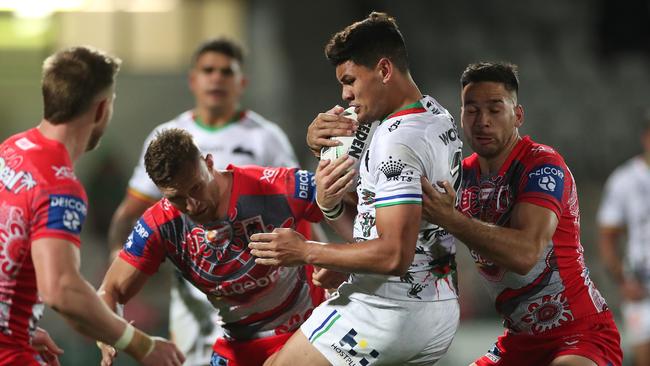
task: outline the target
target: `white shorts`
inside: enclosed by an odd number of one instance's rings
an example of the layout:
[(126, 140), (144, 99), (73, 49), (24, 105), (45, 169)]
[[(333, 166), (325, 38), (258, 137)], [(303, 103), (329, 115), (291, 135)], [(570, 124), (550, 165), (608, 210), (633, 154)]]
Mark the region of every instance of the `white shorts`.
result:
[(622, 302), (622, 311), (624, 320), (624, 324), (628, 335), (629, 342), (634, 346), (650, 342), (650, 297), (646, 297), (645, 299), (633, 302)]
[[(172, 282), (169, 327), (175, 343), (181, 351), (186, 355), (185, 366), (205, 366), (210, 364), (212, 353), (212, 347), (216, 339), (223, 336), (223, 330), (217, 323), (219, 319), (218, 312), (207, 299), (205, 295), (187, 281), (180, 279), (174, 273), (175, 277)], [(191, 309), (186, 303), (192, 304)], [(177, 281), (184, 281), (180, 285)]]
[(357, 366), (376, 365), (432, 365), (445, 354), (456, 332), (459, 321), (459, 307), (457, 299), (434, 302), (421, 302), (394, 300), (352, 291), (352, 285), (347, 284), (341, 286), (338, 293), (315, 309), (313, 313), (301, 327), (301, 331), (308, 339), (328, 360), (333, 365)]

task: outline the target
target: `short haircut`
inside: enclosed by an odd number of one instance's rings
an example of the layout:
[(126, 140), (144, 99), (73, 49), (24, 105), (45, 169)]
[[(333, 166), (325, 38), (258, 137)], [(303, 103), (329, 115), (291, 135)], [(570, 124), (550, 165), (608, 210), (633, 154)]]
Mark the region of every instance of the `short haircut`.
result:
[(236, 60), (243, 66), (244, 62), (244, 51), (242, 45), (231, 39), (222, 37), (219, 38), (208, 40), (199, 45), (192, 55), (191, 62), (191, 67), (195, 66), (199, 58), (204, 54), (210, 52), (220, 53)]
[(402, 72), (407, 72), (409, 68), (408, 61), (408, 56), (404, 40), (394, 18), (384, 13), (372, 12), (366, 19), (352, 24), (336, 34), (330, 39), (325, 48), (325, 55), (332, 65), (337, 66), (348, 61), (370, 68), (374, 67), (380, 59), (386, 57)]
[(120, 59), (109, 55), (102, 51), (89, 47), (72, 47), (53, 54), (44, 61), (42, 69), (42, 81), (41, 86), (43, 101), (43, 115), (45, 119), (53, 124), (65, 123), (79, 116), (88, 110), (98, 95), (114, 85), (116, 76), (122, 63)]
[(481, 62), (468, 65), (461, 77), (461, 84), (463, 88), (470, 83), (487, 82), (495, 82), (504, 84), (506, 90), (512, 92), (514, 91), (516, 96), (518, 93), (519, 82), (517, 65), (506, 62)]
[(148, 146), (144, 158), (146, 172), (154, 183), (159, 187), (170, 187), (174, 182), (176, 176), (183, 173), (183, 169), (194, 163), (201, 157), (201, 153), (195, 143), (191, 134), (184, 130), (176, 128), (170, 128), (158, 133)]

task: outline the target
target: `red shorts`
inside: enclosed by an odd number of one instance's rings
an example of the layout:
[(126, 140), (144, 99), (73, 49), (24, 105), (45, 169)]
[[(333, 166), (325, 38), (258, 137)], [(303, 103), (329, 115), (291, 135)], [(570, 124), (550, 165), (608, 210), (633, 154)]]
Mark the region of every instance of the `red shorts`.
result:
[(515, 335), (507, 331), (499, 337), (493, 349), (474, 362), (479, 366), (509, 366), (532, 365), (548, 365), (556, 358), (563, 355), (576, 355), (585, 357), (595, 362), (599, 366), (620, 366), (622, 362), (622, 353), (620, 345), (620, 335), (609, 310), (598, 314), (591, 315), (537, 335)]
[(213, 353), (210, 366), (261, 366), (265, 361), (270, 356), (281, 349), (286, 342), (294, 333), (290, 333), (245, 341), (228, 341), (223, 338), (218, 338), (213, 347)]
[(40, 355), (31, 349), (4, 348), (4, 346), (0, 346), (0, 366), (14, 366), (18, 365), (25, 366), (41, 366), (48, 365), (42, 359)]

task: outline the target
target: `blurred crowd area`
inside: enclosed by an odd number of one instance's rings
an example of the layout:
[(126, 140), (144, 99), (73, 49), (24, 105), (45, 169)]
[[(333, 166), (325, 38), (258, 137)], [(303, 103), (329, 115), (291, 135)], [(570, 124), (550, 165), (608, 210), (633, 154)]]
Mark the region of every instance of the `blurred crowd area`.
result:
[[(323, 46), (331, 34), (373, 10), (386, 11), (397, 18), (409, 49), (412, 74), (422, 91), (437, 98), (459, 120), (459, 77), (466, 64), (481, 60), (506, 60), (519, 64), (521, 81), (519, 96), (526, 112), (522, 133), (532, 135), (536, 141), (553, 146), (564, 156), (576, 179), (581, 205), (582, 240), (592, 277), (618, 315), (619, 294), (604, 271), (597, 253), (595, 216), (605, 179), (617, 165), (640, 152), (639, 136), (643, 114), (650, 105), (650, 2), (641, 0), (507, 1), (387, 1), (335, 0), (307, 2), (284, 0), (198, 0), (132, 1), (90, 1), (96, 8), (63, 9), (44, 14), (25, 14), (8, 8), (0, 13), (0, 138), (37, 124), (41, 117), (40, 70), (42, 60), (55, 49), (76, 44), (90, 44), (113, 52), (125, 61), (118, 79), (114, 118), (98, 151), (83, 158), (76, 168), (89, 193), (90, 209), (83, 234), (82, 272), (97, 287), (108, 265), (106, 234), (110, 218), (121, 198), (146, 136), (154, 126), (194, 106), (186, 81), (190, 53), (200, 40), (225, 34), (243, 42), (248, 50), (245, 71), (251, 80), (242, 104), (278, 123), (287, 132), (304, 168), (314, 169), (316, 162), (303, 143), (307, 126), (316, 114), (342, 102), (333, 69), (323, 57)], [(449, 366), (469, 361), (488, 349), (501, 329), (467, 250), (459, 244), (459, 272), (463, 323), (449, 355), (440, 364)], [(140, 327), (155, 334), (166, 335), (171, 268), (164, 268), (169, 274), (154, 276), (140, 296), (127, 307), (126, 315)], [(94, 364), (100, 357), (93, 344), (77, 335), (53, 312), (47, 311), (42, 324), (66, 351), (62, 359), (64, 365)]]

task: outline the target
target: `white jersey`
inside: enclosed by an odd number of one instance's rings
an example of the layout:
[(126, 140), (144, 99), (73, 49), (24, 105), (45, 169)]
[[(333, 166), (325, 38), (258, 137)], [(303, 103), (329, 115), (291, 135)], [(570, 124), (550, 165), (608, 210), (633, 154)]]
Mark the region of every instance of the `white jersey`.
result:
[(296, 158), (288, 138), (278, 126), (252, 111), (248, 110), (239, 113), (236, 121), (231, 122), (224, 126), (214, 128), (203, 125), (196, 121), (191, 111), (185, 112), (173, 119), (156, 127), (150, 134), (145, 141), (138, 165), (135, 169), (128, 185), (131, 193), (143, 195), (147, 198), (154, 200), (161, 198), (161, 194), (146, 172), (144, 164), (144, 154), (149, 144), (159, 132), (171, 128), (178, 128), (188, 131), (193, 137), (202, 154), (212, 154), (214, 163), (216, 169), (225, 169), (228, 164), (239, 166), (249, 165), (294, 167), (298, 166)]
[[(443, 180), (454, 182), (454, 187), (457, 188), (461, 172), (462, 145), (452, 115), (431, 97), (425, 96), (421, 100), (390, 115), (377, 127), (368, 149), (362, 157), (360, 167), (360, 182), (357, 188), (358, 199), (357, 214), (354, 225), (354, 236), (356, 241), (363, 241), (377, 238), (376, 208), (404, 204), (422, 204), (421, 176), (426, 176), (432, 182)], [(348, 281), (368, 294), (398, 300), (423, 301), (441, 301), (457, 298), (455, 262), (455, 239), (443, 229), (421, 220), (414, 259), (406, 275), (401, 277), (372, 274), (352, 274)]]
[[(172, 120), (157, 126), (145, 140), (140, 159), (129, 182), (129, 193), (152, 201), (161, 198), (161, 194), (146, 172), (144, 164), (144, 155), (149, 144), (160, 131), (170, 128), (179, 128), (188, 131), (193, 137), (202, 154), (212, 154), (215, 168), (224, 169), (230, 164), (239, 165), (281, 166), (292, 167), (298, 166), (296, 158), (288, 138), (278, 126), (251, 110), (239, 112), (235, 120), (222, 127), (214, 128), (200, 124), (194, 117), (192, 111), (186, 111)], [(177, 345), (186, 357), (185, 365), (191, 366), (208, 365), (212, 354), (212, 345), (217, 338), (223, 336), (223, 330), (218, 324), (222, 319), (203, 293), (187, 282), (179, 277), (173, 281), (170, 306), (170, 330)]]
[(650, 168), (646, 163), (643, 158), (639, 156), (630, 160), (615, 170), (607, 181), (604, 194), (598, 214), (598, 221), (601, 226), (619, 227), (626, 228), (628, 241), (625, 259), (628, 271), (645, 284), (650, 291)]

